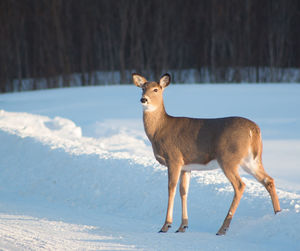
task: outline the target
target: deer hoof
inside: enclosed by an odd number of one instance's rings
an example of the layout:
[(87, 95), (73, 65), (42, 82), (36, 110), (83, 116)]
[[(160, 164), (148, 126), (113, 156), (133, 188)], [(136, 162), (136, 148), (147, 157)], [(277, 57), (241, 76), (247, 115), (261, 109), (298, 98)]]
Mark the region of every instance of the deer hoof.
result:
[(184, 226), (180, 226), (178, 230), (177, 229), (176, 233), (184, 233), (188, 227), (187, 225), (182, 225)]
[(215, 234), (219, 236), (225, 235), (228, 229), (229, 228), (222, 228)]
[(171, 224), (169, 223), (165, 223), (159, 232), (160, 233), (166, 233), (169, 229), (170, 227), (171, 229)]
[(275, 215), (281, 212), (283, 210), (280, 209), (276, 211), (275, 210)]

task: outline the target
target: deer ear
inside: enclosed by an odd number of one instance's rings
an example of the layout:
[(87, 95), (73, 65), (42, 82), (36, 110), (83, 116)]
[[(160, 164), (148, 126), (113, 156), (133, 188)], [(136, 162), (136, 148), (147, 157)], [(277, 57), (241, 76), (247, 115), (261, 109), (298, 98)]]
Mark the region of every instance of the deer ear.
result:
[(171, 76), (167, 73), (163, 75), (160, 79), (159, 83), (162, 88), (163, 88), (167, 87), (170, 83), (171, 79)]
[(133, 82), (137, 87), (142, 87), (147, 81), (144, 77), (138, 74), (134, 73), (132, 74)]

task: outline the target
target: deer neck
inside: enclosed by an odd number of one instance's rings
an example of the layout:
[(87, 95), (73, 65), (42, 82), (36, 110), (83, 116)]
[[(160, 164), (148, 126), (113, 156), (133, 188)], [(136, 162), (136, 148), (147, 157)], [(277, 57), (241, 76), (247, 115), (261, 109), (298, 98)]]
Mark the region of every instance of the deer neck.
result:
[(163, 102), (160, 106), (153, 111), (148, 111), (144, 110), (143, 115), (144, 128), (147, 135), (150, 140), (151, 142), (157, 132), (162, 128), (163, 128), (165, 123), (166, 123), (170, 116), (166, 113), (165, 108)]

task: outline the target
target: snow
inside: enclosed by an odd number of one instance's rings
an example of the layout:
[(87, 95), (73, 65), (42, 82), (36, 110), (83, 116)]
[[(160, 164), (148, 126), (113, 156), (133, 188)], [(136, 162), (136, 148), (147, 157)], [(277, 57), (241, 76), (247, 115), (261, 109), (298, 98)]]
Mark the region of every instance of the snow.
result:
[(295, 84), (189, 85), (171, 85), (164, 92), (166, 109), (170, 114), (197, 117), (221, 117), (233, 115), (249, 117), (261, 126), (264, 146), (263, 158), (265, 169), (275, 180), (282, 212), (274, 216), (270, 198), (263, 186), (245, 172), (240, 171), (247, 188), (226, 236), (215, 236), (227, 212), (233, 196), (233, 190), (221, 170), (193, 172), (188, 200), (189, 214), (189, 228), (185, 234), (174, 234), (180, 223), (181, 211), (179, 195), (175, 199), (173, 228), (166, 234), (157, 234), (164, 221), (167, 204), (167, 169), (156, 162), (150, 144), (145, 135), (142, 122), (141, 90), (133, 86), (109, 86), (60, 89), (0, 95), (0, 250), (221, 250), (300, 250), (300, 109), (300, 85)]

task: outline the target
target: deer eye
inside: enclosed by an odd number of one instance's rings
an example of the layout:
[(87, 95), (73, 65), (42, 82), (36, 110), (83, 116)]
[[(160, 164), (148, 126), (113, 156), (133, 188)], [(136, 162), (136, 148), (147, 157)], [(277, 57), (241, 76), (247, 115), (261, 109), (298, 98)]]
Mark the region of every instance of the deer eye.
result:
[(158, 92), (158, 89), (156, 88), (152, 91), (157, 92)]

